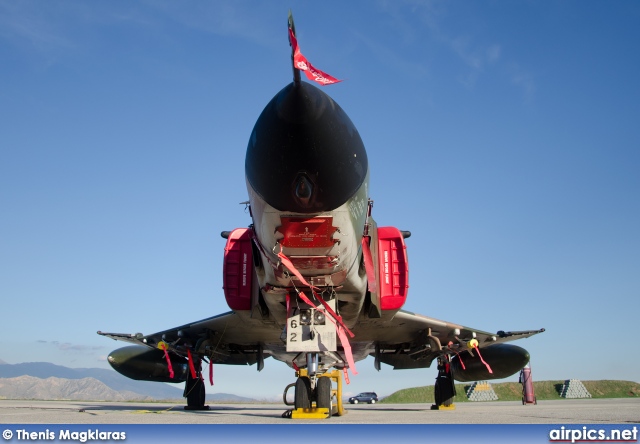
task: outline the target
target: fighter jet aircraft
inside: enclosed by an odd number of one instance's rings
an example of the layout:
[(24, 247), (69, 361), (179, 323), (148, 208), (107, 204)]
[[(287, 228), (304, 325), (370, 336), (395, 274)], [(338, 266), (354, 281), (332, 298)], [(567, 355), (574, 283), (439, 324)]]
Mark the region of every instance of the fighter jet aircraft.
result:
[(338, 80), (313, 67), (300, 52), (291, 15), (288, 22), (294, 77), (264, 108), (250, 135), (246, 154), (245, 169), (251, 223), (247, 227), (221, 232), (226, 241), (223, 270), (224, 292), (230, 312), (148, 335), (97, 332), (104, 336), (136, 344), (113, 351), (107, 358), (114, 369), (131, 379), (164, 382), (185, 382), (186, 409), (205, 409), (205, 391), (202, 364), (256, 365), (259, 372), (268, 356), (286, 363), (296, 371), (294, 409), (325, 409), (326, 416), (343, 413), (341, 406), (332, 404), (332, 384), (337, 370), (355, 373), (355, 363), (373, 355), (376, 370), (384, 363), (396, 369), (427, 368), (437, 359), (439, 372), (436, 387), (436, 406), (449, 405), (454, 382), (505, 378), (521, 370), (530, 359), (527, 350), (504, 342), (535, 335), (545, 329), (491, 333), (401, 310), (408, 298), (409, 272), (406, 242), (411, 233), (392, 227), (378, 227), (373, 218), (369, 187), (370, 173), (366, 149), (357, 130), (343, 109), (318, 87), (301, 80), (300, 71), (304, 70), (308, 78), (324, 85)]

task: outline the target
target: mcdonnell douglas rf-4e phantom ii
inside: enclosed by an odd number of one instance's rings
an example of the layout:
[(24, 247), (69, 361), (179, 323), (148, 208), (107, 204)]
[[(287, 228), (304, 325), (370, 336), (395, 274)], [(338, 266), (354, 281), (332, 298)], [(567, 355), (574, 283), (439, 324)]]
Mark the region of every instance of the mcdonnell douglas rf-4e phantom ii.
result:
[[(185, 382), (186, 409), (206, 408), (202, 364), (256, 365), (259, 372), (268, 356), (284, 362), (296, 370), (295, 394), (293, 414), (312, 411), (324, 416), (342, 413), (340, 370), (355, 372), (355, 362), (373, 356), (376, 370), (384, 363), (396, 369), (427, 368), (437, 359), (439, 372), (436, 382), (436, 406), (449, 406), (454, 390), (453, 382), (505, 378), (522, 369), (530, 359), (527, 350), (504, 342), (535, 335), (542, 330), (490, 333), (401, 310), (408, 295), (408, 265), (405, 241), (411, 233), (392, 227), (378, 227), (370, 213), (368, 156), (357, 129), (340, 106), (320, 89), (301, 80), (300, 69), (311, 79), (325, 84), (338, 81), (309, 64), (298, 49), (292, 18), (289, 18), (289, 37), (292, 50), (294, 81), (278, 92), (262, 111), (249, 138), (245, 164), (251, 225), (221, 234), (226, 240), (223, 270), (224, 292), (230, 312), (149, 335), (135, 334), (97, 333), (111, 338), (136, 344), (113, 351), (108, 359), (113, 368), (131, 379), (164, 382)], [(339, 390), (333, 390), (332, 380), (336, 382)]]

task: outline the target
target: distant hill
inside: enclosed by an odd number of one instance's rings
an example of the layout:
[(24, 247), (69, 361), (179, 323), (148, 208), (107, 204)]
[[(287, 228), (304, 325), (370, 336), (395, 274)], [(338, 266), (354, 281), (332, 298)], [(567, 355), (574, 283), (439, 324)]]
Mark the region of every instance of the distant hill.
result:
[[(635, 382), (602, 380), (600, 381), (581, 381), (594, 398), (607, 398), (640, 397), (640, 384)], [(379, 401), (385, 403), (434, 403), (434, 386), (424, 386), (400, 390)], [(564, 381), (536, 381), (534, 385), (534, 392), (537, 400), (563, 399), (559, 394)], [(516, 382), (494, 383), (489, 381), (500, 401), (522, 400), (522, 385)], [(455, 384), (457, 394), (453, 402), (469, 402), (465, 394), (470, 384)]]
[[(82, 381), (88, 379), (96, 386), (92, 388), (85, 387), (88, 393), (93, 392), (97, 394), (102, 393), (104, 398), (93, 398), (97, 400), (118, 400), (116, 395), (110, 394), (102, 388), (100, 384), (113, 391), (121, 394), (127, 400), (183, 400), (183, 384), (175, 384), (175, 386), (163, 383), (132, 380), (112, 370), (95, 368), (70, 368), (45, 362), (31, 362), (33, 363), (10, 364), (0, 364), (0, 383), (4, 383), (4, 388), (0, 390), (0, 397), (10, 398), (14, 396), (6, 393), (14, 393), (9, 386), (20, 381), (13, 381), (13, 379), (25, 376), (36, 378), (42, 381), (52, 378), (68, 380), (71, 385), (90, 385), (89, 381)], [(232, 394), (218, 393), (207, 396), (207, 400), (214, 402), (252, 402), (252, 399), (237, 396)], [(55, 399), (50, 397), (51, 393), (44, 390), (40, 396), (29, 396), (28, 399)], [(59, 399), (90, 399), (82, 397), (67, 397)], [(84, 396), (80, 394), (76, 396)], [(26, 399), (22, 397), (18, 399)]]
[(144, 381), (134, 381), (112, 370), (95, 368), (70, 368), (46, 362), (34, 362), (30, 363), (10, 364), (0, 365), (0, 378), (13, 378), (21, 376), (30, 376), (41, 379), (46, 379), (50, 377), (73, 380), (91, 378), (101, 382), (115, 391), (130, 392), (139, 394), (141, 399), (182, 399), (183, 388), (177, 385), (173, 387), (167, 384)]
[(151, 397), (143, 397), (137, 393), (125, 391), (117, 391), (110, 388), (103, 383), (93, 378), (67, 379), (52, 377), (44, 379), (23, 375), (15, 378), (0, 378), (0, 399), (27, 399), (50, 400), (93, 400), (116, 401), (143, 400), (151, 400)]

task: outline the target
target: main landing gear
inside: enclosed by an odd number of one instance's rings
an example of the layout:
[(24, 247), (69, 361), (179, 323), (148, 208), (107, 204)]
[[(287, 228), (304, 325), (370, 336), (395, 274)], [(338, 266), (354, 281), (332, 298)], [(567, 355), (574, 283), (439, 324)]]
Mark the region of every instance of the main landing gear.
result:
[(446, 355), (438, 357), (438, 375), (436, 379), (434, 390), (435, 404), (431, 406), (431, 410), (455, 410), (455, 404), (453, 404), (454, 397), (456, 396), (456, 391), (449, 357)]
[[(342, 376), (339, 370), (328, 371), (320, 375), (312, 375), (310, 378), (307, 369), (301, 369), (296, 372), (297, 381), (287, 386), (283, 394), (283, 398), (286, 405), (290, 406), (294, 405), (294, 410), (287, 410), (282, 417), (290, 417), (296, 419), (320, 419), (329, 418), (334, 415), (339, 416), (343, 415), (345, 412), (342, 401)], [(291, 387), (295, 387), (294, 402), (293, 404), (287, 401), (287, 392)], [(332, 382), (336, 382), (336, 389), (333, 388)]]
[(205, 404), (206, 393), (204, 381), (201, 374), (201, 359), (194, 362), (194, 367), (196, 375), (194, 379), (190, 371), (188, 374), (183, 395), (187, 400), (187, 405), (183, 407), (186, 410), (209, 410), (209, 406)]

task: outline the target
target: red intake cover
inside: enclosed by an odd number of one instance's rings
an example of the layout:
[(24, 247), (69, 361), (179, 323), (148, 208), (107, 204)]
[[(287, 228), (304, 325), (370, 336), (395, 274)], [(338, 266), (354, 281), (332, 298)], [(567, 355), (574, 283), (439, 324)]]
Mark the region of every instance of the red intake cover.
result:
[(408, 290), (408, 263), (405, 243), (401, 233), (396, 227), (378, 227), (378, 254), (380, 305), (382, 310), (397, 310), (401, 308), (406, 301)]
[(223, 286), (225, 297), (229, 307), (233, 310), (250, 310), (251, 306), (253, 267), (252, 258), (252, 230), (247, 228), (239, 228), (232, 231), (229, 236), (225, 248), (223, 268)]

